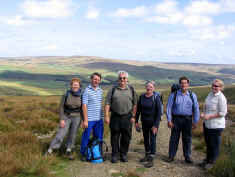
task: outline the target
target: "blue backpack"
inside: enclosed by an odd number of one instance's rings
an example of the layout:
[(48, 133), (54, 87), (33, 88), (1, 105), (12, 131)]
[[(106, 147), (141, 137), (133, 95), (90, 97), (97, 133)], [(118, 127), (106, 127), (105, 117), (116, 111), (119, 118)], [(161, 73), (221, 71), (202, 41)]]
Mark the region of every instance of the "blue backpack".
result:
[(96, 139), (98, 138), (92, 137), (94, 138), (89, 139), (88, 145), (86, 149), (86, 160), (93, 163), (102, 163), (105, 159), (103, 155), (103, 149), (102, 147), (104, 143), (106, 147), (106, 152), (108, 152), (108, 148), (106, 143), (102, 140)]

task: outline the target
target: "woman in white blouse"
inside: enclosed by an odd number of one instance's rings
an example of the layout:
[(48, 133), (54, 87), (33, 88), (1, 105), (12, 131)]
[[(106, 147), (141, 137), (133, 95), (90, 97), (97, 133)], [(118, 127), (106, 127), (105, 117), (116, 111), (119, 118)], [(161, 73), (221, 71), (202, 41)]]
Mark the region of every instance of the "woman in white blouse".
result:
[(221, 134), (223, 130), (225, 127), (225, 116), (227, 113), (227, 101), (224, 95), (221, 91), (223, 90), (224, 86), (224, 82), (218, 79), (215, 79), (212, 84), (212, 90), (208, 95), (205, 101), (204, 108), (204, 112), (201, 114), (201, 118), (205, 120), (203, 125), (204, 131), (204, 136), (206, 144), (207, 150), (206, 155), (207, 155), (205, 160), (201, 163), (201, 166), (206, 167), (207, 165), (210, 166), (214, 164), (219, 154), (219, 147), (221, 143)]

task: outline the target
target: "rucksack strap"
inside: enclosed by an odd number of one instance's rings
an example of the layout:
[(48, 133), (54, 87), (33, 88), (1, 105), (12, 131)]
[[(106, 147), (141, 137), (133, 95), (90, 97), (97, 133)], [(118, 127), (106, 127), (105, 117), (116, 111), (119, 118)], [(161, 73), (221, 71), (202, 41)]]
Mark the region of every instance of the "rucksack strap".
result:
[[(195, 102), (193, 96), (193, 92), (190, 90), (188, 90), (190, 97), (192, 101), (192, 110), (194, 113), (194, 106)], [(177, 93), (177, 92), (176, 90), (174, 93), (173, 102), (173, 107), (176, 101)]]

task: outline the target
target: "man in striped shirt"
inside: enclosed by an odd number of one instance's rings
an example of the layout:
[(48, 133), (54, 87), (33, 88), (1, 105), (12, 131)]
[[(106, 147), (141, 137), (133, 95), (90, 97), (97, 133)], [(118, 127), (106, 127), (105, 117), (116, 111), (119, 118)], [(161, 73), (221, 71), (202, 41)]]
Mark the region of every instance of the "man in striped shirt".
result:
[(101, 83), (101, 74), (97, 73), (93, 73), (90, 78), (91, 78), (91, 83), (85, 90), (82, 96), (82, 107), (84, 120), (83, 121), (82, 126), (84, 129), (82, 136), (81, 148), (80, 151), (82, 155), (82, 160), (85, 160), (85, 153), (88, 143), (91, 131), (93, 132), (93, 136), (101, 140), (103, 140), (103, 129), (104, 131), (103, 124), (103, 118), (104, 116), (102, 108), (103, 91), (99, 86), (100, 81)]

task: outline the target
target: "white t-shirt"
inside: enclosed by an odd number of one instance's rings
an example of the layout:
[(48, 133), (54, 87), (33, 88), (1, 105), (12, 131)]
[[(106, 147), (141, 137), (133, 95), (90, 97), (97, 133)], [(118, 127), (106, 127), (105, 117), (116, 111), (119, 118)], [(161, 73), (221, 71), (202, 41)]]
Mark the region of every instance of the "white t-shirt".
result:
[(206, 128), (212, 129), (219, 128), (225, 128), (225, 116), (227, 113), (227, 101), (223, 93), (219, 91), (219, 92), (215, 94), (212, 92), (209, 93), (205, 101), (204, 109), (204, 113), (207, 114), (214, 114), (218, 113), (221, 117), (211, 119), (207, 120), (204, 120)]

